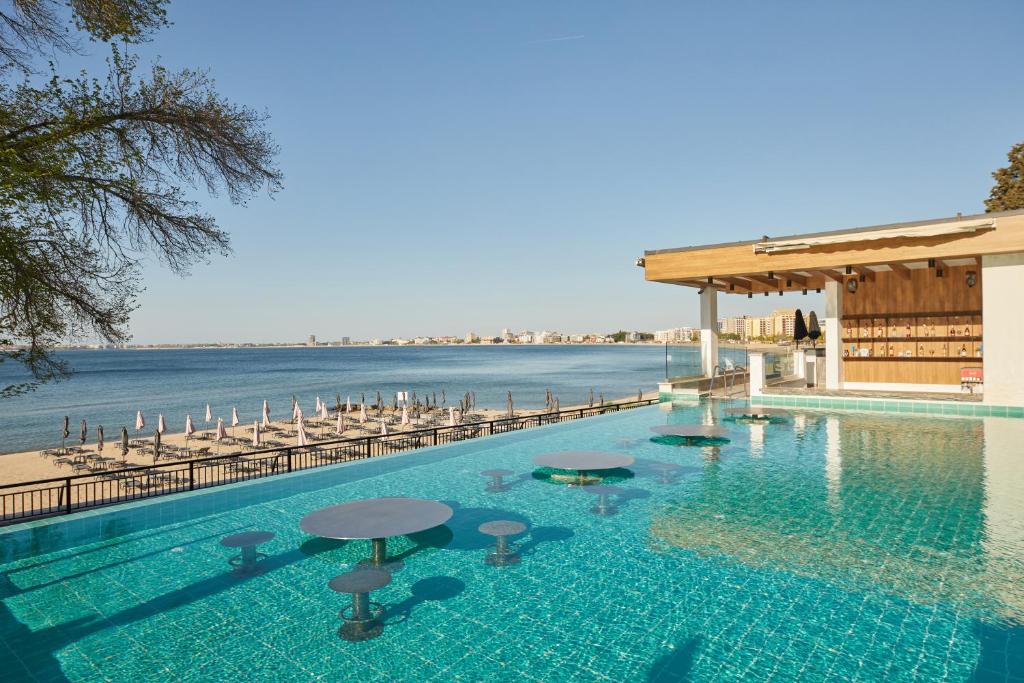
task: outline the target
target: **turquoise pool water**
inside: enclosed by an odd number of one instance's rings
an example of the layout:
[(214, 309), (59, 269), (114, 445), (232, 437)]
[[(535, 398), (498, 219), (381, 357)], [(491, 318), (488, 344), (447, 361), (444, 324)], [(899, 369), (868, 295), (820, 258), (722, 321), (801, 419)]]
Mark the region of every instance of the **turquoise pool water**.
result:
[[(0, 642), (5, 680), (130, 681), (276, 681), (321, 679), (475, 680), (1020, 680), (1024, 675), (1024, 420), (957, 418), (795, 411), (784, 424), (754, 425), (721, 419), (723, 403), (670, 408), (666, 405), (189, 495), (0, 532)], [(440, 499), (456, 510), (446, 527), (392, 542), (388, 551), (405, 561), (390, 585), (372, 595), (386, 606), (386, 629), (377, 640), (353, 644), (337, 638), (338, 611), (346, 601), (326, 588), (328, 580), (369, 554), (368, 542), (326, 542), (302, 534), (298, 520), (316, 508), (365, 497), (402, 495)], [(621, 451), (635, 456), (636, 464), (617, 474), (618, 514), (601, 518), (591, 512), (596, 496), (535, 474), (532, 456), (564, 449)], [(247, 579), (230, 574), (220, 538), (249, 528), (274, 531), (263, 573)], [(728, 427), (730, 442), (717, 448), (667, 446), (650, 441), (652, 425), (714, 421)], [(516, 519), (529, 527), (518, 540), (523, 562), (498, 569), (483, 562), (493, 539), (476, 531), (482, 521)], [(488, 494), (481, 469), (512, 469), (509, 491)], [(675, 479), (664, 484), (658, 462), (679, 465)]]

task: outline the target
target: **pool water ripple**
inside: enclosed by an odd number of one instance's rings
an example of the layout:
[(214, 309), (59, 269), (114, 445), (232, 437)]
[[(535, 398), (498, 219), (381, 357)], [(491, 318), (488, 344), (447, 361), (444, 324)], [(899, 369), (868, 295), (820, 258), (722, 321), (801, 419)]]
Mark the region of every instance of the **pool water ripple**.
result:
[[(1020, 419), (933, 418), (795, 411), (783, 424), (755, 425), (722, 420), (722, 404), (661, 406), (102, 512), (83, 518), (96, 537), (86, 544), (75, 540), (75, 521), (65, 519), (0, 533), (0, 651), (7, 652), (9, 680), (338, 680), (380, 677), (395, 680), (1016, 680), (1024, 674), (1024, 519), (1019, 468)], [(391, 540), (388, 550), (405, 564), (372, 599), (385, 605), (385, 629), (378, 639), (352, 644), (336, 636), (344, 598), (328, 590), (327, 581), (369, 555), (369, 542), (333, 542), (304, 535), (297, 522), (312, 510), (359, 498), (398, 495), (438, 499), (452, 506), (455, 514), (443, 528)], [(537, 477), (532, 457), (557, 450), (618, 450), (636, 458), (608, 517), (592, 514), (596, 495)], [(255, 528), (274, 532), (261, 573), (245, 579), (230, 573), (221, 537)], [(651, 425), (714, 422), (728, 428), (730, 442), (717, 446), (676, 446), (650, 442)], [(503, 519), (521, 521), (528, 529), (510, 540), (523, 555), (521, 563), (495, 569), (483, 561), (495, 539), (477, 531), (480, 523)], [(489, 492), (481, 470), (511, 469), (506, 492)], [(666, 484), (659, 462), (679, 466)]]

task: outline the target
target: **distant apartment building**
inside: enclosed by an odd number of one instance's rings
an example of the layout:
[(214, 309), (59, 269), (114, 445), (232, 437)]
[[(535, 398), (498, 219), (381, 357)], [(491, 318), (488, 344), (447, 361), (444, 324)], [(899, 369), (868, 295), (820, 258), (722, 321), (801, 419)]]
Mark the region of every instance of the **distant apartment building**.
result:
[(530, 344), (534, 343), (534, 333), (530, 331), (523, 331), (516, 336), (516, 341), (521, 344)]
[(690, 341), (693, 333), (694, 329), (690, 327), (678, 327), (654, 332), (654, 341), (662, 343), (677, 343)]
[(464, 342), (467, 343), (474, 343), (479, 341), (479, 338), (475, 332), (470, 331), (465, 335)]
[(316, 336), (312, 334), (308, 337), (306, 344), (308, 346), (312, 347), (317, 345)]
[(346, 336), (341, 338), (341, 344), (342, 346), (346, 346), (351, 344), (351, 340), (350, 337)]

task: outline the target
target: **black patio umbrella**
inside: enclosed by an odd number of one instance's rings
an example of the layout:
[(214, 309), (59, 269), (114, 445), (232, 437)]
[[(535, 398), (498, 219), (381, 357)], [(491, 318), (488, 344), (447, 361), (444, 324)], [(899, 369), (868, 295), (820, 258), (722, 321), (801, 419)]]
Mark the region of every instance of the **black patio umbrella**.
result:
[(821, 331), (816, 313), (813, 311), (809, 313), (809, 318), (807, 336), (812, 340), (812, 347), (816, 347), (816, 342), (821, 336)]
[(154, 431), (153, 450), (153, 459), (154, 465), (158, 459), (160, 454), (161, 442), (161, 435), (158, 429)]
[(797, 309), (795, 313), (794, 330), (793, 336), (798, 348), (801, 340), (808, 338), (808, 330), (801, 310)]
[(444, 407), (446, 403), (446, 393), (444, 389), (442, 389), (441, 392), (441, 403), (442, 407)]
[(70, 433), (69, 428), (69, 417), (65, 416), (63, 421), (62, 442), (62, 451), (65, 447), (65, 440), (69, 437)]
[(604, 398), (603, 393), (600, 393), (599, 396), (599, 405), (603, 406), (605, 402)]
[(127, 455), (129, 450), (129, 440), (128, 431), (126, 427), (122, 427), (121, 434), (121, 441), (120, 445), (122, 453), (122, 458), (126, 460)]
[(97, 451), (102, 452), (104, 445), (104, 429), (102, 425), (97, 425)]
[(87, 424), (85, 419), (82, 419), (80, 425), (80, 441), (83, 446), (87, 439)]

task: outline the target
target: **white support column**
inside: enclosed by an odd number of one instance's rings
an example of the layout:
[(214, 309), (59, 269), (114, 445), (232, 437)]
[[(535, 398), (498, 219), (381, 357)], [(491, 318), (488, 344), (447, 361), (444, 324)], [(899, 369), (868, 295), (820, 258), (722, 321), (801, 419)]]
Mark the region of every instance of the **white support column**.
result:
[(700, 332), (702, 371), (704, 376), (708, 377), (712, 375), (714, 367), (718, 364), (718, 337), (717, 290), (708, 286), (700, 294)]
[(748, 354), (750, 393), (751, 396), (759, 396), (763, 394), (763, 389), (766, 383), (765, 364), (763, 352), (757, 351), (753, 351)]
[(797, 378), (804, 379), (806, 370), (805, 349), (794, 349), (792, 356), (793, 360), (793, 364), (794, 376)]
[(842, 353), (841, 320), (843, 289), (842, 283), (830, 280), (825, 285), (826, 300), (825, 323), (826, 351), (826, 389), (831, 390), (842, 389)]
[(995, 405), (1014, 406), (1024, 406), (1024, 365), (1020, 343), (1024, 336), (1024, 318), (1021, 314), (1020, 294), (1024, 289), (1024, 252), (1013, 254), (983, 256), (982, 261), (980, 285), (982, 290), (983, 338), (984, 402)]

